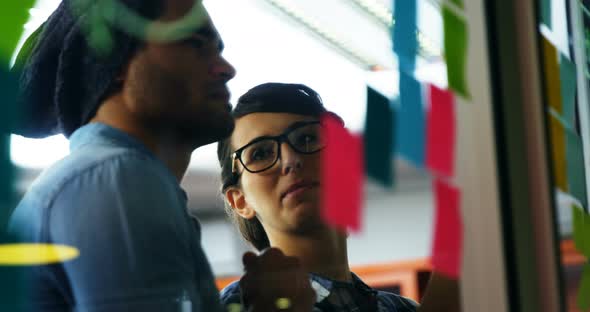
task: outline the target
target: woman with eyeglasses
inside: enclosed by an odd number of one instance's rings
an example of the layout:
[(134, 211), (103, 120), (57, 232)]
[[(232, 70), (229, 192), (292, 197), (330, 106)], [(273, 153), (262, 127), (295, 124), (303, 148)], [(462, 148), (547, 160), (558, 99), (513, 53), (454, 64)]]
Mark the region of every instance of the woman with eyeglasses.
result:
[[(390, 293), (375, 290), (364, 283), (350, 270), (347, 255), (347, 234), (328, 226), (320, 217), (320, 153), (327, 143), (322, 138), (321, 114), (334, 114), (326, 111), (319, 95), (309, 87), (297, 84), (266, 83), (253, 88), (241, 97), (232, 113), (235, 119), (235, 128), (231, 137), (221, 142), (218, 147), (218, 156), (222, 170), (222, 189), (226, 202), (226, 210), (244, 238), (259, 251), (272, 247), (280, 249), (284, 254), (295, 258), (309, 274), (311, 285), (317, 294), (313, 311), (416, 311), (418, 305), (409, 299)], [(240, 283), (234, 282), (221, 291), (221, 299), (226, 305), (234, 303), (243, 304), (247, 310), (248, 298), (244, 298)], [(281, 309), (279, 302), (288, 303), (282, 308), (288, 308), (289, 298), (277, 298), (277, 310)], [(272, 291), (260, 283), (260, 291)]]

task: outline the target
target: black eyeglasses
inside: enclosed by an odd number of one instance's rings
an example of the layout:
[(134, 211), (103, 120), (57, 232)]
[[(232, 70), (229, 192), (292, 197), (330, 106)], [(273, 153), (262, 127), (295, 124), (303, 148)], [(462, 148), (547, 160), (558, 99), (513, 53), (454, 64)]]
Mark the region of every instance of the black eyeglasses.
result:
[(264, 171), (274, 166), (280, 157), (281, 150), (280, 147), (281, 143), (286, 142), (295, 152), (303, 154), (312, 154), (317, 152), (324, 148), (326, 143), (322, 136), (323, 128), (319, 121), (313, 121), (309, 122), (298, 122), (292, 125), (284, 132), (280, 135), (276, 136), (264, 136), (257, 138), (251, 142), (235, 151), (232, 155), (232, 172), (236, 173), (237, 169), (235, 165), (238, 159), (246, 170), (252, 173), (256, 173)]

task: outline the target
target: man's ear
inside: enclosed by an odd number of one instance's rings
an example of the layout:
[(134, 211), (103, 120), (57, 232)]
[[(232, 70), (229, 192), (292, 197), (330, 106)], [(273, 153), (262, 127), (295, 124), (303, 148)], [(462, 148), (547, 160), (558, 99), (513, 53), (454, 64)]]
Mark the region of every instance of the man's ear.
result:
[(251, 219), (255, 217), (256, 213), (254, 209), (250, 206), (246, 200), (245, 195), (241, 189), (234, 187), (230, 187), (225, 193), (225, 197), (230, 206), (235, 210), (237, 214), (246, 219)]

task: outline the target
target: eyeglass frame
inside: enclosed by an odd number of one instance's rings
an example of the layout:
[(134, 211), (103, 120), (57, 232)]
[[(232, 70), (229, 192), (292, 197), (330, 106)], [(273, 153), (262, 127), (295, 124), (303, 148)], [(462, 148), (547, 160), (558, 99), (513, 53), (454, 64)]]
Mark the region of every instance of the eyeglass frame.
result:
[[(237, 159), (241, 163), (243, 168), (247, 171), (251, 173), (259, 173), (267, 170), (273, 167), (281, 157), (281, 145), (286, 142), (294, 151), (300, 154), (307, 155), (314, 154), (322, 150), (325, 146), (319, 149), (312, 152), (303, 152), (298, 149), (289, 141), (288, 136), (291, 132), (309, 125), (318, 124), (321, 126), (322, 123), (318, 120), (312, 121), (305, 121), (297, 122), (288, 127), (283, 133), (277, 136), (262, 136), (257, 138), (243, 146), (238, 149), (232, 153), (232, 173), (238, 173), (235, 165)], [(247, 167), (243, 162), (241, 155), (244, 150), (249, 147), (264, 140), (272, 140), (278, 143), (278, 148), (277, 155), (274, 161), (267, 167), (263, 169), (253, 171), (247, 168)]]

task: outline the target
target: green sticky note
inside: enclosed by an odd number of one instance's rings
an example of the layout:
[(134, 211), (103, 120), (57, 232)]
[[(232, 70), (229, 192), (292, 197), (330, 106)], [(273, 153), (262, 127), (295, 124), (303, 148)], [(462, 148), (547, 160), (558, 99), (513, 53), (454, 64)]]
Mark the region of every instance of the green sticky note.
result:
[(371, 88), (367, 88), (367, 108), (364, 137), (365, 161), (365, 167), (368, 176), (383, 185), (389, 187), (393, 186), (394, 181), (393, 166), (393, 135), (394, 130), (393, 123), (394, 117), (391, 105), (389, 99)]
[(590, 256), (590, 217), (585, 212), (582, 207), (575, 205), (572, 205), (573, 229), (573, 239), (576, 249), (586, 257)]
[(450, 2), (454, 4), (458, 7), (462, 9), (463, 8), (464, 8), (463, 0), (451, 0)]
[(469, 98), (470, 96), (466, 79), (466, 68), (468, 36), (466, 23), (464, 19), (456, 14), (453, 10), (443, 4), (442, 10), (444, 29), (444, 50), (447, 67), (447, 74), (449, 89), (453, 90), (464, 97)]
[(27, 21), (29, 16), (28, 12), (35, 2), (35, 0), (12, 0), (6, 1), (0, 1), (0, 12), (2, 12), (2, 18), (0, 18), (0, 29), (2, 38), (0, 41), (0, 63), (2, 67), (6, 65), (12, 56), (20, 38), (22, 36), (24, 29), (24, 25)]
[(559, 55), (560, 63), (559, 65), (561, 90), (562, 106), (562, 113), (563, 117), (571, 128), (574, 125), (575, 117), (576, 89), (576, 69), (574, 64), (562, 54)]
[(579, 200), (583, 207), (588, 207), (587, 202), (587, 196), (585, 172), (584, 158), (582, 142), (580, 137), (570, 129), (565, 129), (566, 135), (566, 152), (567, 174), (569, 193)]
[(590, 307), (590, 264), (586, 263), (584, 266), (581, 280), (580, 285), (577, 296), (577, 305), (580, 310), (587, 311)]
[(548, 28), (552, 28), (552, 21), (551, 23), (552, 14), (551, 9), (552, 11), (551, 0), (541, 0), (541, 23), (546, 25)]

